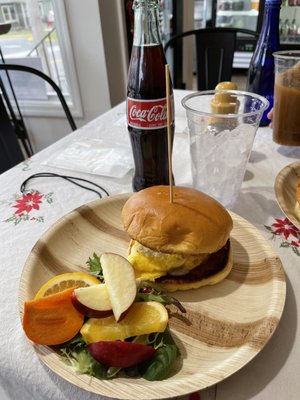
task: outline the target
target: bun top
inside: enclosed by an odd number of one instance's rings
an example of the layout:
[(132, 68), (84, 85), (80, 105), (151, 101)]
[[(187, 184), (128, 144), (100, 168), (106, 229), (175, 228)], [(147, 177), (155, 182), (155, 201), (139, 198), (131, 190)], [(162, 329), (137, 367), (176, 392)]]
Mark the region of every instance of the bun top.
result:
[(154, 186), (135, 193), (126, 202), (122, 211), (122, 219), (124, 228), (132, 239), (136, 240), (143, 245), (155, 251), (169, 253), (178, 253), (192, 255), (215, 252), (224, 246), (228, 239), (233, 226), (231, 216), (221, 204), (208, 195), (191, 188), (173, 186), (173, 203), (169, 202), (169, 186)]

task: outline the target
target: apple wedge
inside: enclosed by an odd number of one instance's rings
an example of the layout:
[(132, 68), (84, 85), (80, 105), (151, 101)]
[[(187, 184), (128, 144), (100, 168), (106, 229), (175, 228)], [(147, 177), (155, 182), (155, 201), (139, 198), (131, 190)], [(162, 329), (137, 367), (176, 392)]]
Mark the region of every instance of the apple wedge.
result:
[(81, 313), (86, 316), (93, 318), (101, 318), (109, 316), (113, 314), (112, 308), (106, 284), (98, 284), (87, 287), (82, 287), (75, 289), (72, 293), (71, 298), (73, 306)]
[(121, 320), (126, 314), (136, 297), (137, 289), (136, 281), (133, 267), (132, 266), (127, 259), (117, 254), (111, 253), (103, 253), (100, 258), (100, 262), (102, 267), (104, 279), (106, 284), (110, 301), (114, 316), (117, 322)]

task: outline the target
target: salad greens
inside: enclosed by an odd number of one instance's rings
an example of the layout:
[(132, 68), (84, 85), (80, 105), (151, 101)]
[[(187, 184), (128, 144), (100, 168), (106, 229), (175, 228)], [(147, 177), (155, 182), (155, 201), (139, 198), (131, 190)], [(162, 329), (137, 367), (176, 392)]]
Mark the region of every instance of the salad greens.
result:
[(183, 305), (175, 298), (166, 294), (154, 286), (152, 282), (143, 281), (139, 283), (136, 299), (136, 301), (156, 301), (166, 305), (170, 305), (172, 304), (178, 308), (181, 312), (185, 313), (186, 311)]
[(60, 354), (62, 359), (65, 363), (69, 365), (77, 372), (93, 376), (99, 379), (107, 379), (107, 368), (103, 365), (95, 360), (89, 353), (87, 348), (87, 344), (79, 333), (77, 336), (59, 347)]
[(138, 337), (127, 339), (139, 343), (150, 344), (157, 350), (152, 359), (137, 366), (123, 369), (119, 368), (109, 367), (95, 360), (89, 353), (87, 349), (87, 344), (80, 334), (70, 341), (59, 347), (60, 354), (64, 362), (73, 368), (77, 372), (93, 376), (99, 379), (110, 379), (120, 374), (130, 376), (140, 376), (147, 380), (161, 380), (167, 377), (173, 364), (180, 353), (170, 333), (167, 329), (165, 332), (139, 336)]
[[(170, 370), (176, 359), (180, 354), (179, 350), (168, 329), (164, 332), (138, 336), (126, 339), (126, 341), (131, 341), (143, 344), (150, 345), (156, 349), (153, 358), (136, 366), (123, 369), (113, 367), (109, 367), (95, 360), (90, 354), (87, 348), (87, 344), (81, 335), (79, 334), (74, 338), (64, 344), (59, 346), (59, 352), (63, 361), (69, 365), (77, 372), (86, 374), (101, 379), (110, 379), (120, 375), (120, 374), (132, 377), (140, 376), (149, 381), (162, 380), (168, 376)], [(185, 313), (186, 311), (182, 304), (176, 299), (165, 294), (151, 282), (141, 281), (138, 286), (136, 301), (156, 301), (166, 305), (174, 304), (181, 312)], [(104, 283), (103, 274), (99, 256), (94, 252), (86, 263), (89, 269), (89, 273), (97, 277)]]
[(142, 377), (147, 380), (152, 381), (165, 379), (169, 374), (171, 368), (176, 359), (180, 354), (179, 350), (172, 337), (169, 331), (167, 330), (158, 336), (159, 340), (161, 340), (162, 345), (158, 348), (153, 358), (142, 366)]
[(93, 256), (94, 257), (89, 257), (88, 261), (85, 263), (87, 264), (89, 269), (89, 273), (97, 277), (102, 282), (104, 282), (104, 278), (100, 260), (100, 258), (94, 251)]

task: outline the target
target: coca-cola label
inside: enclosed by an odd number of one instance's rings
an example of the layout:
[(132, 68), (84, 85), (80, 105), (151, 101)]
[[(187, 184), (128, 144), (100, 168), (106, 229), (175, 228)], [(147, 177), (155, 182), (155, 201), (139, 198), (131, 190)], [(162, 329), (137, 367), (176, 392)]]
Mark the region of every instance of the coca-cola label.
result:
[[(135, 99), (131, 98), (127, 98), (127, 121), (129, 126), (136, 128), (149, 129), (153, 129), (162, 128), (167, 126), (167, 99), (165, 98), (150, 100), (149, 99), (145, 100)], [(173, 107), (171, 105), (171, 115), (173, 116)], [(173, 103), (173, 98), (171, 104)]]

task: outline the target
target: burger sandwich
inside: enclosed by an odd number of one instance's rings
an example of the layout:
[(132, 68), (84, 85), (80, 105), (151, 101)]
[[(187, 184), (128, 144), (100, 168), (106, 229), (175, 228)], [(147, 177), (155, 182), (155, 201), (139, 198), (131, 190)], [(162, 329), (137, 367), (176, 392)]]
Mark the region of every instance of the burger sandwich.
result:
[(233, 226), (232, 218), (225, 208), (218, 202), (211, 197), (194, 189), (185, 187), (173, 187), (173, 201), (170, 203), (170, 186), (153, 186), (133, 194), (124, 205), (122, 212), (122, 218), (124, 229), (131, 238), (128, 259), (134, 267), (137, 279), (153, 281), (167, 291), (186, 290), (220, 282), (230, 273), (233, 263), (231, 246), (229, 237)]

